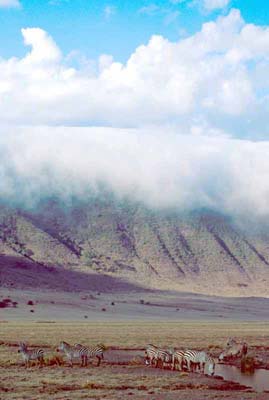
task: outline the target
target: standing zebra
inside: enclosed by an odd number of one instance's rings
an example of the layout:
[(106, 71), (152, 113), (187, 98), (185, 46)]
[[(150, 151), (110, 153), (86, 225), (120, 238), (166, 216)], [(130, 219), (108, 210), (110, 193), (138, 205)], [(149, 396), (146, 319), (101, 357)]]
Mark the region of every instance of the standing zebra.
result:
[(97, 366), (99, 366), (101, 361), (104, 357), (103, 353), (105, 349), (105, 347), (103, 344), (99, 344), (93, 347), (86, 347), (80, 344), (76, 343), (74, 346), (79, 352), (82, 362), (82, 366), (87, 366), (88, 358), (91, 358), (96, 357), (97, 359)]
[(170, 364), (172, 364), (172, 356), (173, 352), (163, 349), (158, 348), (155, 357), (156, 361), (155, 368), (157, 368), (160, 362), (163, 369), (164, 367), (165, 369), (165, 365)]
[(157, 360), (157, 355), (158, 347), (152, 344), (148, 344), (146, 349), (145, 352), (146, 359), (145, 361), (147, 365), (154, 365), (154, 361), (155, 363)]
[(23, 360), (25, 364), (25, 368), (26, 368), (30, 366), (30, 361), (32, 360), (36, 360), (39, 362), (39, 366), (42, 367), (44, 363), (44, 350), (40, 348), (31, 350), (28, 350), (27, 346), (24, 342), (20, 342), (19, 344), (19, 348), (18, 353), (21, 353)]
[(174, 351), (172, 355), (172, 370), (175, 370), (176, 368), (176, 364), (180, 365), (179, 366), (179, 369), (182, 370), (183, 368), (184, 359), (184, 355), (185, 351), (183, 350), (176, 350), (178, 351)]
[(203, 351), (188, 350), (184, 352), (184, 360), (186, 361), (188, 370), (194, 372), (199, 366), (200, 372), (204, 373), (205, 365), (206, 364), (208, 364), (208, 371), (209, 375), (214, 375), (215, 369), (215, 363), (214, 359), (205, 352)]
[(81, 360), (81, 364), (83, 367), (83, 361), (79, 348), (77, 348), (64, 341), (62, 341), (58, 347), (57, 349), (58, 353), (59, 351), (64, 353), (68, 360), (71, 367), (73, 367), (73, 359), (76, 358), (80, 358)]

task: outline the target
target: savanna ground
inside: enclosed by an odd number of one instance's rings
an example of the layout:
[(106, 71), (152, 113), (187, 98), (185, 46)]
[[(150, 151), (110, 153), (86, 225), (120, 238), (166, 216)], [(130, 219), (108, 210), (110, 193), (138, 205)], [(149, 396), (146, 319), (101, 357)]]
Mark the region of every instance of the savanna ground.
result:
[[(266, 349), (269, 343), (269, 323), (255, 322), (238, 323), (228, 322), (84, 322), (17, 322), (0, 322), (0, 399), (6, 400), (17, 399), (68, 399), (72, 400), (83, 399), (149, 399), (153, 400), (210, 399), (251, 399), (264, 400), (269, 399), (269, 393), (258, 394), (243, 388), (238, 384), (228, 383), (222, 380), (190, 373), (157, 369), (145, 366), (142, 359), (146, 344), (150, 342), (160, 346), (180, 348), (208, 349), (212, 354), (217, 355), (223, 347), (227, 337), (231, 336), (245, 340), (254, 348), (258, 346)], [(87, 345), (103, 342), (109, 349), (105, 354), (105, 360), (99, 368), (95, 366), (96, 360), (86, 368), (81, 368), (77, 363), (72, 370), (67, 364), (59, 366), (53, 365), (44, 367), (40, 369), (35, 365), (26, 370), (22, 364), (17, 344), (21, 340), (26, 341), (30, 346), (40, 346), (44, 348), (48, 357), (53, 357), (55, 350), (61, 339), (71, 343), (80, 342)]]

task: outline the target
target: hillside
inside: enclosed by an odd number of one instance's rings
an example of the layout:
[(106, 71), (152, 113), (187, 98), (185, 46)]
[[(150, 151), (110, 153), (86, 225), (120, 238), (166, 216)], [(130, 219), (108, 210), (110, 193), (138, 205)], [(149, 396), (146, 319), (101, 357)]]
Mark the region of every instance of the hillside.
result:
[(269, 295), (269, 234), (241, 228), (224, 216), (208, 211), (186, 213), (150, 211), (142, 206), (124, 201), (93, 199), (89, 204), (74, 202), (70, 206), (62, 206), (59, 201), (52, 200), (42, 203), (34, 210), (29, 211), (8, 208), (3, 205), (0, 210), (0, 251), (1, 285), (5, 287), (32, 288), (43, 287), (67, 290), (85, 290), (90, 287), (93, 280), (95, 289), (105, 281), (107, 287), (114, 282), (114, 286), (128, 284), (138, 287), (165, 289), (227, 295), (265, 296)]

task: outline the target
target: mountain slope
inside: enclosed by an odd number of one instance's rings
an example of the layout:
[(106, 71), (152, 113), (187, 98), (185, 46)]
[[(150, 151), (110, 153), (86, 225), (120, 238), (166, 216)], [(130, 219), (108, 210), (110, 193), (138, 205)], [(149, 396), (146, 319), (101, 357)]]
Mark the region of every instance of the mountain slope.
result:
[[(212, 294), (243, 295), (269, 295), (269, 248), (268, 233), (238, 228), (228, 218), (208, 211), (181, 214), (174, 212), (158, 212), (148, 210), (140, 205), (112, 200), (95, 200), (88, 204), (76, 203), (66, 207), (55, 201), (45, 202), (33, 211), (12, 210), (2, 206), (0, 212), (0, 249), (2, 256), (15, 256), (44, 267), (51, 266), (66, 271), (77, 271), (86, 274), (95, 272), (121, 278), (131, 283), (153, 288), (194, 291)], [(2, 273), (2, 285), (8, 285), (4, 271), (5, 267), (1, 265)]]

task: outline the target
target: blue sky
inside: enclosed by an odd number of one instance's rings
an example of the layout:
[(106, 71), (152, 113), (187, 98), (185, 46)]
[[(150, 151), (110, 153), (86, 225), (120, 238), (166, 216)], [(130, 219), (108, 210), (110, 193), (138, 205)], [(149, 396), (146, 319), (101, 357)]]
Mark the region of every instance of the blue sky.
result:
[(226, 8), (210, 11), (203, 10), (200, 5), (202, 1), (184, 0), (104, 0), (20, 0), (21, 7), (6, 7), (0, 8), (0, 55), (5, 58), (13, 56), (21, 56), (26, 52), (22, 42), (20, 29), (24, 27), (39, 27), (47, 31), (66, 55), (73, 50), (79, 51), (86, 57), (96, 59), (101, 53), (112, 54), (116, 60), (125, 61), (138, 45), (147, 43), (152, 34), (160, 34), (172, 41), (176, 41), (181, 36), (192, 34), (198, 30), (204, 22), (210, 20), (220, 14), (226, 13), (232, 7), (240, 9), (242, 15), (245, 20), (260, 25), (265, 25), (269, 23), (269, 2), (264, 0), (232, 0)]

